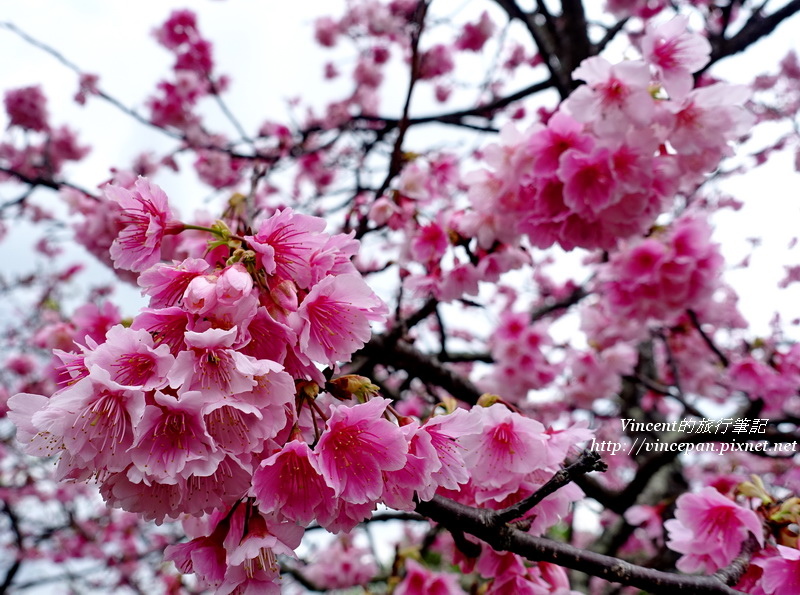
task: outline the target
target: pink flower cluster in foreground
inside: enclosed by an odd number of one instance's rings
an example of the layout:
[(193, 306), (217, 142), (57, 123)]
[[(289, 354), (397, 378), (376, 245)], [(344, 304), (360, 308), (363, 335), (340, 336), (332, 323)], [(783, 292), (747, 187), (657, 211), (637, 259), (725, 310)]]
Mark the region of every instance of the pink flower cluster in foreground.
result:
[[(164, 191), (142, 177), (129, 188), (110, 186), (104, 192), (119, 205), (121, 228), (110, 249), (115, 265), (139, 273), (138, 282), (151, 303), (127, 325), (117, 324), (78, 338), (77, 349), (56, 351), (62, 362), (61, 387), (49, 397), (21, 392), (7, 401), (27, 453), (42, 456), (60, 454), (57, 478), (78, 481), (96, 480), (106, 503), (159, 522), (190, 516), (190, 542), (169, 548), (166, 555), (184, 572), (195, 572), (204, 584), (226, 593), (243, 584), (270, 593), (280, 579), (275, 556), (294, 552), (306, 526), (315, 522), (332, 532), (347, 531), (369, 516), (380, 502), (395, 509), (412, 510), (416, 499), (430, 499), (438, 490), (461, 491), (459, 499), (498, 507), (530, 494), (559, 467), (573, 444), (591, 437), (583, 428), (556, 434), (499, 404), (420, 420), (399, 415), (366, 379), (352, 376), (328, 381), (320, 369), (348, 360), (371, 336), (370, 323), (383, 321), (387, 309), (351, 264), (359, 244), (348, 234), (327, 235), (324, 220), (285, 209), (262, 221), (255, 232), (236, 237), (221, 222), (207, 230), (217, 248), (180, 261), (160, 262), (166, 236), (191, 230), (173, 218)], [(531, 530), (539, 534), (560, 519), (580, 492), (572, 485), (539, 505)]]

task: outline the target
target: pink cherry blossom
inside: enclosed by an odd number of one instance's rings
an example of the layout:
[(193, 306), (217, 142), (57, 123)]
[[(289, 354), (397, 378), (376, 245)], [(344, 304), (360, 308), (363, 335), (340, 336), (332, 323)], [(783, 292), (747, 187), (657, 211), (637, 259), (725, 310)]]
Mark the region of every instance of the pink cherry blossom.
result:
[(601, 57), (597, 56), (585, 59), (573, 73), (573, 78), (584, 80), (587, 84), (576, 89), (567, 100), (565, 107), (578, 121), (591, 124), (594, 130), (604, 136), (623, 136), (631, 123), (637, 126), (649, 125), (654, 112), (654, 101), (649, 90), (651, 77), (647, 65), (639, 61), (627, 61), (614, 65)]
[(203, 477), (213, 473), (224, 454), (218, 450), (205, 426), (202, 411), (209, 401), (208, 397), (199, 391), (185, 391), (179, 399), (157, 391), (153, 403), (146, 406), (141, 420), (136, 427), (134, 444), (130, 451), (131, 460), (141, 473), (169, 484), (175, 476), (187, 477), (195, 472)]
[(193, 279), (207, 272), (210, 267), (204, 259), (188, 258), (183, 261), (170, 264), (158, 263), (141, 273), (137, 282), (142, 289), (143, 294), (150, 296), (150, 308), (160, 308), (174, 306), (180, 303), (189, 284)]
[(422, 53), (419, 59), (419, 73), (418, 75), (421, 80), (427, 80), (436, 78), (448, 73), (453, 70), (454, 64), (449, 46), (442, 44), (437, 44)]
[(527, 142), (527, 150), (535, 156), (534, 167), (534, 173), (539, 176), (546, 176), (555, 174), (558, 168), (561, 155), (569, 149), (575, 149), (582, 152), (589, 152), (593, 147), (594, 143), (591, 137), (583, 132), (583, 128), (579, 122), (562, 112), (558, 112), (549, 121), (547, 127), (534, 133)]
[(611, 168), (610, 153), (605, 149), (598, 149), (590, 153), (584, 153), (573, 149), (565, 152), (560, 159), (560, 165), (557, 171), (559, 178), (565, 181), (563, 190), (564, 204), (580, 215), (590, 219), (619, 200), (616, 189), (617, 184)]
[(406, 558), (406, 575), (394, 590), (395, 595), (465, 595), (465, 591), (458, 585), (458, 578), (455, 574), (431, 571), (412, 559)]
[(311, 562), (303, 568), (302, 574), (313, 583), (316, 587), (324, 589), (344, 589), (359, 586), (365, 586), (371, 580), (377, 576), (379, 571), (373, 555), (369, 550), (353, 543), (351, 536), (343, 536), (338, 538), (330, 545), (320, 550)]
[(199, 275), (192, 278), (188, 281), (183, 297), (183, 307), (191, 313), (202, 316), (209, 314), (214, 311), (217, 305), (217, 292), (216, 287), (217, 275)]
[(202, 390), (210, 396), (223, 396), (229, 394), (234, 394), (250, 390), (256, 383), (254, 376), (266, 373), (272, 368), (271, 362), (256, 360), (231, 348), (237, 334), (236, 328), (226, 330), (212, 328), (202, 332), (186, 331), (185, 338), (188, 349), (178, 354), (175, 363), (168, 376), (171, 386), (184, 392), (191, 390)]
[(134, 389), (146, 391), (164, 388), (168, 383), (167, 374), (173, 365), (174, 359), (167, 345), (161, 344), (155, 348), (153, 339), (149, 333), (143, 329), (134, 330), (118, 325), (108, 331), (105, 342), (86, 354), (84, 364), (89, 371), (89, 375), (99, 381), (98, 370), (102, 370), (107, 378), (111, 388), (122, 389)]
[(800, 550), (778, 544), (777, 549), (778, 555), (762, 560), (756, 560), (752, 563), (759, 566), (764, 570), (759, 584), (767, 595), (792, 595), (800, 590)]
[(212, 536), (201, 536), (184, 543), (170, 545), (165, 550), (164, 559), (175, 563), (176, 567), (185, 574), (195, 574), (201, 582), (202, 586), (209, 588), (216, 588), (222, 585), (227, 567), (226, 552), (221, 543), (221, 538), (216, 539)]
[(297, 311), (295, 329), (298, 334), (300, 347), (313, 360), (325, 363), (348, 359), (355, 350), (363, 346), (371, 336), (369, 321), (381, 321), (385, 318), (386, 307), (359, 275), (340, 275), (327, 277), (314, 286), (303, 301)]
[(45, 416), (41, 413), (47, 409), (50, 399), (42, 395), (20, 392), (10, 397), (7, 402), (8, 416), (17, 428), (17, 440), (25, 446), (25, 452), (35, 456), (50, 456), (57, 453), (62, 448), (63, 440), (63, 425), (57, 417)]
[(169, 49), (175, 49), (184, 44), (188, 43), (198, 35), (197, 30), (197, 20), (196, 15), (193, 11), (186, 9), (172, 11), (168, 19), (157, 29), (153, 31), (154, 36), (161, 44)]
[(324, 240), (319, 234), (325, 227), (325, 220), (293, 212), (290, 208), (277, 212), (263, 222), (254, 236), (245, 236), (245, 240), (258, 255), (260, 264), (268, 275), (273, 275), (282, 280), (292, 280), (302, 288), (307, 288), (311, 281), (310, 260), (315, 250), (321, 246)]
[(692, 74), (707, 64), (711, 50), (711, 44), (701, 35), (687, 31), (688, 19), (685, 15), (679, 15), (667, 22), (657, 25), (649, 23), (644, 36), (641, 41), (641, 48), (644, 59), (655, 68), (666, 90), (672, 99), (681, 99), (687, 95), (693, 86)]
[(677, 567), (684, 572), (695, 572), (699, 570), (713, 572), (729, 564), (739, 553), (742, 545), (750, 532), (762, 546), (764, 542), (763, 528), (760, 520), (753, 511), (740, 506), (711, 487), (706, 487), (698, 493), (685, 493), (678, 498), (675, 519), (668, 520), (664, 525), (668, 532), (667, 544), (669, 548), (684, 555), (678, 560)]
[(121, 319), (120, 312), (116, 305), (109, 301), (105, 301), (99, 304), (89, 303), (78, 307), (72, 317), (72, 322), (75, 327), (74, 340), (80, 344), (87, 345), (87, 338), (97, 343), (103, 341), (109, 329), (119, 323)]
[(456, 41), (455, 46), (458, 49), (467, 51), (478, 52), (482, 49), (486, 42), (493, 34), (496, 27), (494, 23), (487, 12), (483, 11), (480, 18), (477, 23), (466, 23)]
[(424, 262), (438, 261), (444, 254), (449, 245), (449, 241), (444, 229), (436, 223), (431, 223), (420, 228), (411, 246), (412, 253), (417, 261)]
[(729, 85), (719, 83), (692, 90), (681, 102), (669, 102), (665, 108), (672, 118), (666, 118), (666, 124), (671, 126), (669, 133), (669, 141), (678, 151), (691, 154), (712, 151), (720, 156), (730, 154), (729, 143), (748, 133), (754, 121), (753, 115), (746, 111), (743, 106), (750, 96), (750, 91), (744, 85)]
[(464, 459), (473, 480), (482, 486), (499, 487), (520, 481), (524, 475), (548, 464), (547, 443), (548, 438), (541, 423), (512, 412), (504, 405), (497, 403), (487, 408), (476, 408), (473, 414), (478, 416), (483, 426), (481, 432), (465, 436), (461, 441), (467, 450)]
[(438, 486), (432, 477), (432, 473), (439, 470), (442, 465), (437, 452), (432, 443), (432, 438), (429, 433), (420, 429), (418, 423), (414, 421), (400, 427), (408, 443), (408, 452), (405, 465), (401, 469), (394, 471), (385, 471), (383, 475), (384, 481), (384, 490), (381, 500), (389, 507), (401, 510), (413, 510), (416, 504), (415, 495), (421, 500), (428, 500), (432, 498)]
[(265, 416), (259, 408), (234, 395), (230, 398), (216, 401), (207, 405), (204, 410), (204, 419), (206, 430), (218, 448), (228, 453), (235, 455), (246, 453), (258, 453), (263, 449), (267, 440), (275, 436), (285, 425), (286, 416), (273, 418)]
[(161, 245), (165, 234), (173, 233), (181, 229), (182, 225), (174, 220), (170, 211), (166, 194), (156, 185), (144, 178), (139, 178), (131, 190), (110, 184), (103, 188), (108, 199), (116, 201), (122, 208), (122, 220), (124, 227), (110, 249), (112, 259), (117, 267), (138, 272), (145, 270), (159, 261), (161, 257)]
[(432, 472), (432, 478), (439, 486), (451, 490), (459, 490), (459, 485), (467, 483), (470, 476), (464, 458), (467, 449), (462, 443), (464, 438), (481, 430), (481, 422), (476, 415), (461, 409), (457, 409), (450, 414), (432, 417), (421, 427), (421, 431), (427, 432), (431, 438), (431, 444), (438, 456), (441, 466)]
[(283, 364), (288, 349), (294, 349), (297, 344), (297, 335), (289, 326), (275, 320), (264, 307), (260, 307), (253, 318), (248, 322), (245, 331), (249, 339), (240, 350), (244, 354), (259, 359), (267, 359)]
[(348, 533), (361, 523), (371, 517), (377, 506), (376, 502), (372, 501), (356, 504), (338, 498), (334, 517), (329, 520), (323, 520), (319, 524), (329, 532), (334, 534), (341, 533)]
[(232, 517), (231, 528), (226, 537), (224, 544), (228, 553), (228, 564), (233, 567), (243, 565), (246, 576), (252, 576), (254, 570), (259, 569), (266, 571), (278, 578), (280, 568), (277, 562), (277, 555), (294, 556), (294, 550), (300, 543), (304, 530), (295, 523), (282, 520), (276, 515), (265, 515), (256, 509), (247, 511), (241, 506)]
[(194, 327), (194, 319), (182, 308), (173, 305), (173, 307), (157, 309), (158, 308), (144, 309), (134, 320), (130, 328), (135, 330), (144, 329), (152, 336), (154, 345), (158, 346), (162, 344), (168, 345), (172, 354), (177, 355), (188, 348), (185, 339), (185, 333)]
[(43, 132), (49, 130), (48, 117), (46, 106), (46, 99), (39, 85), (15, 89), (7, 90), (4, 96), (4, 103), (11, 125), (18, 126), (30, 130)]
[(400, 429), (395, 425), (381, 417), (389, 403), (386, 399), (374, 398), (366, 403), (349, 407), (340, 407), (335, 410), (326, 424), (325, 430), (315, 448), (319, 469), (326, 482), (334, 491), (335, 495), (350, 503), (361, 504), (376, 500), (381, 496), (384, 484), (381, 471), (395, 471), (405, 466), (408, 445)]
[(260, 509), (264, 512), (278, 511), (284, 516), (302, 525), (308, 525), (315, 519), (320, 519), (323, 523), (332, 518), (335, 507), (334, 490), (326, 484), (319, 471), (317, 462), (311, 450), (305, 442), (294, 440), (286, 443), (281, 450), (264, 460), (253, 475), (253, 490)]

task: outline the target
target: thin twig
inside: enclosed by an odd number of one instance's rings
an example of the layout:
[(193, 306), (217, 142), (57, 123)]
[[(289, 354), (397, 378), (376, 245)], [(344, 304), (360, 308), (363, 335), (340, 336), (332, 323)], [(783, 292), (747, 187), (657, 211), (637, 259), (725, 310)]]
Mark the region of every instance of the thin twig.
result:
[(695, 311), (691, 309), (686, 311), (694, 327), (700, 334), (706, 344), (719, 359), (722, 365), (727, 368), (729, 365), (729, 361), (727, 357), (716, 345), (712, 340), (705, 332), (702, 328), (702, 326)]

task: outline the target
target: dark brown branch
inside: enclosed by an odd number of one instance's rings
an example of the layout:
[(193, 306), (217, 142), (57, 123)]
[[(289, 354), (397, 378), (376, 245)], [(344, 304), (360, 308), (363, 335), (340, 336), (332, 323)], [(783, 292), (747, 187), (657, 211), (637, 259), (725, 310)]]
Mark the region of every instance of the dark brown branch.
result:
[(600, 41), (591, 48), (592, 55), (597, 55), (603, 51), (606, 47), (624, 27), (628, 21), (628, 17), (622, 19), (606, 30), (606, 33)]
[(713, 64), (727, 57), (742, 51), (773, 32), (781, 23), (800, 11), (800, 0), (792, 0), (768, 16), (763, 15), (759, 9), (755, 10), (742, 28), (736, 34), (729, 38), (719, 36), (711, 39), (712, 45), (712, 50), (709, 63), (702, 69), (701, 73), (708, 69)]
[(12, 532), (14, 535), (14, 540), (17, 551), (14, 561), (8, 570), (0, 587), (0, 593), (6, 593), (10, 589), (14, 579), (20, 569), (24, 555), (23, 557), (24, 546), (22, 533), (19, 526), (19, 522), (15, 512), (11, 508), (6, 501), (2, 501), (2, 512), (8, 517)]
[(586, 496), (595, 500), (605, 508), (610, 510), (622, 516), (628, 508), (621, 506), (617, 498), (618, 494), (606, 488), (594, 478), (589, 476), (583, 476), (579, 476), (574, 479), (574, 483), (580, 487)]
[(494, 363), (494, 358), (489, 352), (479, 352), (471, 353), (467, 352), (451, 353), (449, 352), (444, 355), (440, 354), (436, 357), (440, 362), (447, 363), (470, 363), (479, 361), (486, 363)]
[(473, 508), (437, 495), (430, 501), (417, 504), (417, 511), (446, 527), (454, 527), (481, 539), (498, 551), (510, 551), (533, 561), (544, 561), (575, 570), (610, 581), (632, 586), (657, 594), (689, 593), (695, 595), (734, 595), (740, 592), (729, 587), (716, 577), (692, 576), (669, 573), (639, 566), (617, 558), (579, 549), (573, 546), (523, 532), (499, 521), (497, 511)]
[(386, 339), (390, 341), (397, 341), (409, 330), (437, 311), (438, 299), (431, 297), (426, 300), (423, 306), (403, 320), (399, 321), (393, 329), (386, 335)]
[[(15, 170), (0, 166), (0, 172), (14, 177), (19, 181), (34, 187), (39, 186), (57, 190), (65, 186), (78, 190), (83, 193), (88, 197), (95, 198), (89, 191), (73, 184), (64, 181), (60, 181), (50, 178), (40, 177), (32, 178)], [(8, 202), (4, 207), (12, 206)]]
[(402, 148), (406, 132), (409, 126), (409, 116), (411, 100), (414, 88), (419, 79), (421, 58), (419, 51), (419, 44), (428, 7), (428, 0), (419, 0), (413, 18), (411, 34), (411, 64), (408, 87), (400, 121), (398, 123), (398, 134), (393, 147), (389, 165), (389, 170), (383, 183), (376, 193), (376, 197), (381, 196), (388, 188), (392, 180), (401, 170), (403, 166), (403, 155)]
[(521, 21), (530, 34), (543, 60), (550, 73), (550, 77), (562, 100), (569, 95), (571, 89), (569, 83), (570, 72), (565, 71), (556, 52), (554, 37), (544, 26), (537, 24), (533, 14), (524, 13), (515, 0), (494, 0), (497, 4), (501, 6), (510, 20), (517, 20)]
[(723, 366), (727, 368), (729, 365), (729, 361), (727, 357), (716, 345), (710, 337), (703, 331), (701, 323), (697, 315), (693, 310), (690, 309), (686, 311), (694, 327), (701, 336), (703, 340), (709, 348), (719, 359)]
[(742, 546), (740, 554), (727, 566), (715, 572), (713, 576), (728, 585), (737, 584), (746, 571), (753, 555), (758, 548), (758, 544), (755, 537), (751, 534)]
[(414, 376), (425, 382), (442, 388), (458, 399), (470, 404), (476, 404), (482, 393), (470, 380), (447, 368), (440, 363), (432, 356), (422, 353), (409, 344), (402, 341), (391, 342), (380, 336), (375, 336), (370, 341), (361, 351), (358, 355), (364, 355), (371, 361), (396, 369), (405, 369), (409, 375)]
[(562, 16), (559, 22), (561, 26), (556, 39), (559, 49), (559, 57), (562, 68), (566, 75), (570, 90), (577, 86), (576, 82), (571, 80), (571, 74), (583, 60), (594, 54), (588, 33), (588, 26), (582, 0), (562, 0)]
[(568, 308), (576, 304), (590, 294), (582, 287), (577, 287), (569, 295), (562, 299), (548, 303), (538, 308), (531, 313), (531, 323), (535, 322), (556, 311)]
[(602, 461), (599, 454), (594, 451), (584, 450), (576, 461), (555, 473), (553, 477), (530, 496), (513, 505), (497, 512), (497, 519), (501, 522), (507, 523), (521, 517), (545, 498), (573, 481), (578, 477), (593, 471), (607, 471), (607, 464)]
[[(459, 125), (464, 125), (462, 118), (469, 117), (483, 117), (490, 118), (497, 111), (515, 102), (553, 86), (553, 79), (547, 79), (530, 85), (511, 94), (486, 104), (472, 108), (441, 114), (409, 118), (407, 121), (409, 125), (414, 125), (430, 123), (439, 123)], [(360, 115), (354, 119), (369, 122), (379, 122), (384, 124), (385, 128), (384, 132), (399, 125), (400, 119), (380, 116)]]

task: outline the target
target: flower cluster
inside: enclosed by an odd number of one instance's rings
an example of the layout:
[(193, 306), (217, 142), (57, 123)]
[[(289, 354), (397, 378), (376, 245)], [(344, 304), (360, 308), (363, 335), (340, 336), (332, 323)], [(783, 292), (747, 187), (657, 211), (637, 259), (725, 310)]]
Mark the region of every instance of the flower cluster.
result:
[(603, 267), (601, 274), (601, 285), (611, 312), (620, 318), (644, 321), (652, 320), (671, 323), (687, 309), (702, 309), (707, 305), (718, 286), (723, 262), (718, 245), (710, 242), (711, 228), (702, 218), (684, 217), (675, 222), (669, 231), (661, 237), (654, 235), (642, 240), (625, 245), (612, 256), (608, 264)]
[(28, 130), (44, 132), (49, 131), (48, 115), (46, 105), (46, 98), (39, 86), (33, 86), (6, 91), (4, 98), (4, 105), (10, 121), (10, 125), (20, 127)]
[(495, 363), (494, 369), (483, 381), (485, 389), (502, 395), (513, 402), (524, 402), (530, 390), (539, 389), (551, 383), (559, 372), (559, 364), (548, 360), (547, 349), (553, 345), (544, 323), (530, 324), (528, 313), (507, 311), (502, 314), (496, 331), (490, 341), (491, 353)]
[[(192, 522), (194, 540), (169, 549), (168, 555), (184, 572), (195, 572), (206, 585), (224, 590), (244, 582), (266, 589), (278, 579), (275, 555), (292, 553), (304, 528), (314, 521), (332, 532), (348, 531), (371, 514), (379, 502), (400, 510), (413, 510), (417, 499), (430, 499), (438, 489), (457, 490), (470, 481), (469, 498), (496, 503), (534, 487), (563, 460), (572, 441), (556, 440), (538, 423), (497, 404), (422, 420), (401, 416), (367, 379), (350, 375), (328, 380), (321, 370), (347, 360), (370, 339), (370, 323), (383, 321), (387, 308), (366, 284), (350, 260), (359, 246), (350, 234), (327, 235), (324, 220), (284, 209), (263, 220), (255, 231), (236, 235), (221, 221), (204, 231), (213, 238), (204, 257), (161, 262), (166, 236), (199, 229), (175, 220), (164, 192), (142, 177), (129, 188), (111, 185), (104, 191), (119, 207), (120, 230), (110, 249), (115, 266), (138, 273), (138, 283), (151, 302), (128, 325), (116, 324), (118, 317), (99, 327), (95, 316), (75, 342), (77, 349), (56, 351), (62, 363), (61, 386), (51, 397), (21, 392), (9, 399), (10, 414), (28, 453), (41, 456), (60, 454), (57, 477), (70, 480), (96, 479), (106, 503), (160, 522), (189, 516), (205, 518)], [(541, 505), (534, 528), (539, 533), (564, 513), (572, 492), (568, 489)]]
[[(79, 144), (76, 134), (66, 126), (52, 126), (49, 121), (46, 98), (40, 86), (31, 86), (6, 91), (4, 97), (5, 110), (9, 120), (8, 126), (10, 130), (19, 129), (26, 131), (23, 145), (13, 141), (0, 141), (0, 166), (7, 172), (16, 172), (24, 178), (35, 180), (41, 178), (50, 180), (60, 172), (67, 161), (79, 161), (89, 153), (89, 148)], [(0, 176), (0, 181), (7, 179), (21, 179), (3, 172)]]
[(379, 571), (373, 555), (369, 550), (354, 543), (351, 535), (345, 535), (337, 538), (323, 549), (317, 551), (312, 561), (303, 568), (302, 575), (318, 588), (323, 589), (345, 589), (357, 586), (364, 586), (377, 575)]
[(488, 248), (495, 241), (512, 242), (525, 233), (534, 246), (545, 248), (557, 243), (568, 250), (576, 247), (610, 249), (620, 240), (646, 231), (676, 190), (692, 190), (729, 152), (729, 143), (745, 133), (753, 119), (740, 108), (747, 94), (743, 88), (720, 83), (690, 91), (693, 73), (708, 62), (709, 43), (699, 35), (686, 31), (687, 20), (679, 16), (663, 26), (648, 29), (642, 40), (643, 60), (631, 60), (614, 65), (601, 57), (586, 58), (572, 76), (587, 83), (572, 93), (545, 125), (536, 125), (522, 134), (510, 125), (503, 130), (499, 144), (487, 147), (484, 158), (490, 168), (475, 172), (467, 179), (473, 210), (464, 229)]

